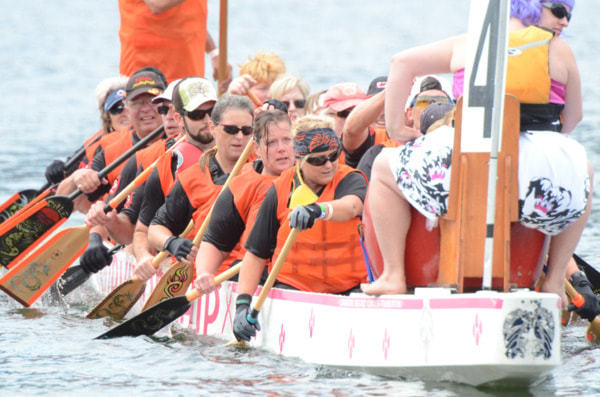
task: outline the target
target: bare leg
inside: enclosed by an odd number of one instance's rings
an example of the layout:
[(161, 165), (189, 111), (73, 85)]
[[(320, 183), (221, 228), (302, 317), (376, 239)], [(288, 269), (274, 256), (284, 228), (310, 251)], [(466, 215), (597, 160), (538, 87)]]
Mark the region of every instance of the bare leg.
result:
[[(573, 253), (577, 245), (591, 211), (592, 197), (592, 182), (590, 183), (590, 192), (584, 214), (565, 230), (559, 234), (551, 238), (548, 262), (549, 263), (547, 275), (541, 289), (544, 292), (550, 292), (558, 294), (562, 299), (564, 308), (567, 302), (564, 290), (564, 279), (566, 275), (567, 266), (572, 258)], [(588, 168), (591, 182), (593, 181), (593, 171), (589, 163)]]
[(380, 247), (384, 263), (384, 270), (380, 277), (372, 284), (362, 284), (361, 287), (364, 293), (370, 295), (377, 295), (406, 293), (406, 284), (404, 266), (404, 259), (406, 238), (411, 221), (411, 214), (410, 205), (405, 199), (397, 185), (389, 164), (390, 153), (393, 155), (394, 151), (384, 150), (376, 159), (373, 167), (371, 180), (369, 184), (369, 207), (377, 240)]

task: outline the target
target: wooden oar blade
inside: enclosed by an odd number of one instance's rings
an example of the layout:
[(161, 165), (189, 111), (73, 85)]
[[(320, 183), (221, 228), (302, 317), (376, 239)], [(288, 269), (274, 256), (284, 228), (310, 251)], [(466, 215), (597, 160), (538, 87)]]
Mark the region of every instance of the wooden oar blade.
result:
[(62, 230), (42, 245), (29, 256), (10, 269), (0, 280), (0, 288), (9, 295), (23, 305), (28, 307), (36, 301), (66, 270), (77, 257), (81, 255), (87, 246), (89, 238), (89, 228), (85, 225)]
[(184, 314), (191, 308), (191, 302), (184, 296), (180, 296), (165, 300), (147, 310), (115, 327), (94, 339), (108, 339), (127, 336), (132, 337), (143, 335), (150, 336), (171, 323)]
[(28, 204), (36, 197), (37, 191), (32, 189), (28, 189), (14, 194), (1, 205), (0, 206), (0, 223), (2, 223)]
[(147, 283), (138, 279), (130, 279), (119, 285), (112, 291), (97, 305), (88, 313), (86, 317), (91, 319), (109, 317), (118, 320), (122, 319), (127, 314), (131, 308), (139, 299), (143, 294)]
[(73, 202), (66, 197), (56, 196), (41, 201), (36, 205), (34, 210), (27, 212), (26, 218), (19, 220), (15, 225), (12, 218), (2, 224), (2, 231), (0, 237), (0, 264), (10, 269), (13, 265), (17, 263), (33, 250), (48, 236), (68, 219), (73, 209)]
[(189, 266), (185, 265), (180, 262), (177, 262), (169, 267), (159, 280), (156, 286), (142, 307), (142, 311), (154, 306), (163, 300), (183, 295), (187, 290), (192, 281), (194, 271), (193, 266)]

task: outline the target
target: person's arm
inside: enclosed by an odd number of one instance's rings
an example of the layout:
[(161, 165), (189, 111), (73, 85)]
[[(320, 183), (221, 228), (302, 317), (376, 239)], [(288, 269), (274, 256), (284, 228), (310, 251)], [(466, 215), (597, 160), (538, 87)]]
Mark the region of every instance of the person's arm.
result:
[(556, 80), (561, 81), (565, 84), (565, 106), (561, 114), (562, 122), (562, 133), (571, 133), (581, 120), (583, 116), (582, 103), (581, 80), (580, 75), (576, 61), (571, 49), (565, 41), (559, 38), (556, 38), (551, 41), (550, 50), (550, 73)]
[(368, 137), (369, 133), (369, 126), (376, 121), (384, 110), (385, 90), (358, 104), (350, 113), (343, 128), (342, 141), (343, 146), (346, 151), (352, 152), (359, 148), (365, 141)]
[(430, 74), (438, 74), (449, 73), (456, 69), (458, 62), (453, 62), (454, 49), (459, 40), (463, 40), (466, 36), (460, 36), (447, 39), (426, 45), (413, 48), (403, 51), (393, 56), (388, 76), (385, 93), (385, 109), (386, 129), (391, 139), (401, 142), (406, 142), (422, 136), (421, 132), (405, 125), (405, 104), (415, 77)]
[(154, 14), (158, 14), (168, 10), (183, 3), (186, 0), (144, 0), (144, 3), (149, 7), (150, 11)]

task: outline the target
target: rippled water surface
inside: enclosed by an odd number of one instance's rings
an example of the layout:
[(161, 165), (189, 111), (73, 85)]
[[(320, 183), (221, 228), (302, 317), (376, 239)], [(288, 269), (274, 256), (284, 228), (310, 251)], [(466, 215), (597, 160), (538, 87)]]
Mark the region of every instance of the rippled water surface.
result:
[[(81, 288), (65, 304), (46, 297), (29, 309), (23, 309), (4, 294), (0, 294), (0, 395), (91, 395), (247, 395), (380, 396), (599, 395), (598, 345), (586, 342), (584, 322), (563, 330), (563, 364), (530, 387), (511, 390), (494, 388), (481, 390), (449, 383), (425, 383), (418, 380), (384, 379), (363, 374), (337, 371), (253, 350), (241, 351), (223, 346), (223, 341), (180, 333), (169, 339), (127, 338), (104, 341), (92, 340), (113, 324), (105, 320), (87, 320), (84, 314), (102, 298), (91, 288)], [(44, 184), (43, 169), (52, 159), (65, 157), (100, 126), (93, 92), (98, 81), (118, 73), (118, 13), (116, 1), (94, 0), (31, 0), (19, 2), (0, 0), (0, 75), (3, 83), (0, 98), (0, 203), (19, 190), (39, 188)], [(365, 88), (373, 77), (386, 74), (392, 54), (401, 49), (465, 31), (469, 1), (422, 0), (414, 3), (401, 0), (361, 1), (357, 0), (301, 1), (252, 0), (231, 2), (229, 9), (229, 60), (235, 67), (260, 50), (278, 53), (286, 62), (289, 71), (305, 77), (314, 92), (341, 81), (355, 81)], [(593, 0), (580, 0), (575, 8), (568, 39), (576, 55), (582, 75), (585, 117), (572, 136), (585, 145), (595, 169), (600, 169), (598, 129), (600, 125), (600, 75), (597, 70), (600, 59), (600, 36), (596, 33), (597, 9)], [(593, 264), (600, 264), (600, 249), (598, 243), (600, 209), (596, 205), (577, 252)], [(218, 38), (218, 0), (209, 0), (209, 30)], [(83, 216), (74, 213), (67, 224), (81, 225)]]

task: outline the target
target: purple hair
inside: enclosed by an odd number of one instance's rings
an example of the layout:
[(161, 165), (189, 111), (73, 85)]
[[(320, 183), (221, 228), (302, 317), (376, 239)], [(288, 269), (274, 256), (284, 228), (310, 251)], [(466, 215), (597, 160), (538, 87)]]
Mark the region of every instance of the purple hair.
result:
[[(511, 5), (510, 16), (517, 18), (526, 26), (536, 24), (540, 21), (542, 8), (541, 4), (542, 0), (511, 0)], [(569, 7), (572, 13), (575, 4), (575, 0), (546, 0), (555, 3), (562, 3)]]

